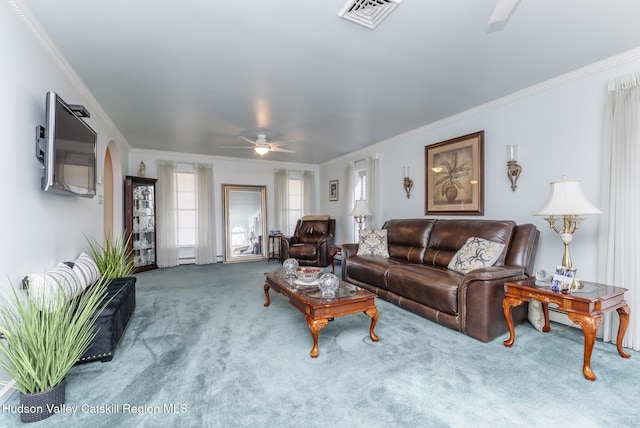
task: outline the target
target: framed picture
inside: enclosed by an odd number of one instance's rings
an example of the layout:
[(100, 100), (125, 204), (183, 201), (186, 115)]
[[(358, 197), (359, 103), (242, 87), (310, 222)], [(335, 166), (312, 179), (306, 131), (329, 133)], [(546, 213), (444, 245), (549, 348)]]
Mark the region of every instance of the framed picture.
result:
[(329, 201), (338, 201), (338, 190), (339, 192), (338, 184), (339, 184), (338, 180), (331, 180), (329, 183)]
[(425, 163), (426, 191), (425, 214), (476, 215), (483, 215), (484, 172), (483, 167), (483, 152), (484, 130), (475, 133), (456, 138), (431, 145), (425, 147)]

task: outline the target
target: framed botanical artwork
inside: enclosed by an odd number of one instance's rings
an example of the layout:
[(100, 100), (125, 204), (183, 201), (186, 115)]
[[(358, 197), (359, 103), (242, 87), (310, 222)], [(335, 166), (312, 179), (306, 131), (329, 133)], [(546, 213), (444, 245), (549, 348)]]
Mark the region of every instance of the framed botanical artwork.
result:
[(474, 133), (431, 145), (425, 147), (425, 162), (426, 192), (425, 215), (439, 214), (460, 215), (483, 215), (484, 188), (483, 153), (484, 131)]
[(338, 190), (339, 192), (338, 184), (339, 184), (338, 180), (331, 180), (329, 183), (329, 201), (338, 201)]

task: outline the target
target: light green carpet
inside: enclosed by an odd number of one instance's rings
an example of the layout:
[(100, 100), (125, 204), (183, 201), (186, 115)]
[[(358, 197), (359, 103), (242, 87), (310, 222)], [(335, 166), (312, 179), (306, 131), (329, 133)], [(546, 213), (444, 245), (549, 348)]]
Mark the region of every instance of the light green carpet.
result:
[[(368, 334), (370, 318), (360, 314), (338, 318), (320, 332), (320, 355), (316, 360), (309, 357), (312, 340), (303, 316), (282, 295), (271, 293), (271, 307), (264, 308), (263, 272), (279, 269), (276, 263), (257, 262), (226, 265), (188, 266), (152, 271), (138, 275), (136, 311), (112, 362), (96, 362), (74, 367), (68, 375), (66, 405), (78, 408), (75, 415), (55, 415), (33, 426), (98, 427), (303, 427), (551, 427), (634, 427), (640, 425), (640, 406), (637, 401), (640, 382), (640, 353), (631, 351), (631, 360), (620, 358), (613, 344), (596, 341), (591, 365), (598, 378), (595, 382), (586, 381), (582, 374), (583, 339), (580, 330), (553, 324), (551, 334), (539, 333), (527, 323), (517, 327), (514, 348), (506, 349), (502, 343), (506, 335), (486, 344), (436, 324), (379, 299), (380, 318), (376, 330), (381, 341), (373, 344)], [(0, 427), (20, 426), (19, 414), (0, 412)], [(17, 392), (4, 406), (18, 404)], [(165, 406), (174, 405), (176, 413), (169, 413)], [(136, 408), (149, 413), (135, 414)], [(91, 413), (110, 410), (115, 413)]]

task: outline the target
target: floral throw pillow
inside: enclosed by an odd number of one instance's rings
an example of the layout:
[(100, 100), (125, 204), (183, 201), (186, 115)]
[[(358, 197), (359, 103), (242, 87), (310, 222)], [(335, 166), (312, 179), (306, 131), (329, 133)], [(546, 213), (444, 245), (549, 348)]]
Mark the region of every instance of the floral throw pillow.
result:
[(387, 233), (387, 229), (377, 230), (365, 230), (367, 229), (359, 231), (359, 243), (357, 255), (371, 255), (384, 257), (388, 258), (389, 256), (388, 250)]
[(466, 242), (456, 253), (448, 265), (448, 269), (453, 270), (462, 274), (466, 274), (471, 271), (480, 268), (493, 266), (503, 252), (506, 245), (475, 237), (471, 237)]

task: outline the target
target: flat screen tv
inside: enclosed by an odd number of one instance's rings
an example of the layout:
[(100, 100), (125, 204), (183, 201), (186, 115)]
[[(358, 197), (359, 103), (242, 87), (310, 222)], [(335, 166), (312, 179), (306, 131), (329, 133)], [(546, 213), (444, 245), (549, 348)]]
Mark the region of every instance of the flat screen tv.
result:
[(92, 198), (96, 195), (96, 144), (97, 136), (94, 130), (85, 123), (79, 116), (77, 106), (71, 106), (66, 103), (54, 92), (47, 92), (46, 97), (46, 126), (43, 131), (41, 126), (37, 127), (36, 157), (43, 163), (43, 173), (41, 185), (43, 191)]

